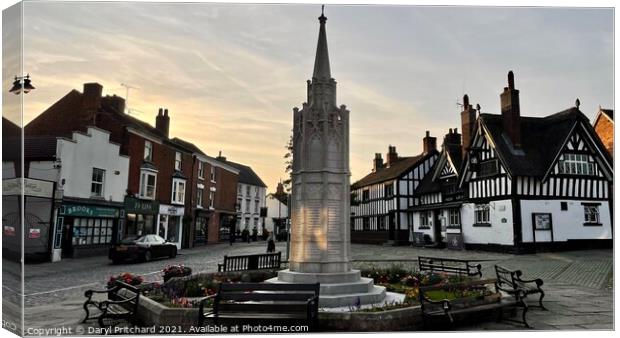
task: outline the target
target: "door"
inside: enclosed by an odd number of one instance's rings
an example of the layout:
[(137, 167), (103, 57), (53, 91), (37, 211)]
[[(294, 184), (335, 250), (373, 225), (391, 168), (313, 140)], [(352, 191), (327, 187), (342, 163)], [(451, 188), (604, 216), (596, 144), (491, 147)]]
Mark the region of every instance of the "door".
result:
[(63, 226), (62, 243), (62, 249), (61, 256), (64, 258), (68, 258), (72, 257), (73, 253), (73, 245), (72, 241), (73, 237), (73, 220), (69, 220), (69, 221), (65, 218)]
[(395, 212), (394, 211), (390, 211), (392, 212), (389, 212), (388, 221), (388, 239), (391, 240), (395, 240), (396, 224)]
[(440, 216), (440, 210), (434, 210), (433, 213), (433, 227), (434, 239), (435, 243), (439, 243), (442, 242), (442, 233), (441, 235), (442, 226)]

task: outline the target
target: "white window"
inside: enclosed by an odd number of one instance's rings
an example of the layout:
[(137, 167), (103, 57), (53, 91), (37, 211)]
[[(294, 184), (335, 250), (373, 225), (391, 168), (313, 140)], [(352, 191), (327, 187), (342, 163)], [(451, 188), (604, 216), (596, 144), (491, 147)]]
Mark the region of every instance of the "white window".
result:
[(197, 188), (197, 197), (196, 201), (197, 207), (202, 208), (203, 206), (203, 199), (204, 189), (202, 188)]
[(200, 161), (198, 163), (198, 177), (201, 179), (205, 178), (204, 177), (204, 163)]
[(177, 179), (173, 179), (172, 196), (172, 203), (179, 204), (184, 204), (185, 190), (185, 180)]
[(242, 194), (242, 186), (240, 183), (238, 186), (238, 196), (241, 196)]
[(249, 196), (250, 196), (250, 191), (251, 187), (250, 186), (246, 186), (246, 195)]
[(181, 169), (182, 158), (182, 154), (180, 152), (176, 152), (175, 157), (175, 170), (180, 171)]
[(590, 205), (586, 204), (584, 205), (584, 209), (585, 223), (588, 224), (600, 224), (599, 209), (598, 205)]
[(450, 209), (449, 212), (449, 226), (456, 226), (460, 225), (460, 213), (459, 209), (455, 209), (457, 208), (453, 209)]
[(255, 195), (258, 199), (259, 196), (260, 188), (258, 187), (255, 188), (256, 195)]
[(156, 189), (156, 182), (157, 174), (152, 172), (146, 171), (142, 171), (140, 179), (140, 187), (139, 194), (141, 198), (151, 199), (155, 199)]
[(214, 207), (214, 203), (215, 193), (214, 191), (210, 191), (209, 198), (209, 208), (213, 209)]
[(594, 175), (594, 163), (588, 162), (588, 154), (576, 154), (568, 153), (563, 155), (564, 159), (559, 162), (559, 172), (562, 174), (585, 175)]
[(145, 140), (144, 151), (144, 160), (150, 162), (152, 162), (153, 148), (153, 146), (151, 142), (147, 140)]
[(250, 199), (246, 199), (245, 207), (245, 211), (246, 213), (250, 213)]
[(430, 212), (426, 211), (422, 211), (421, 213), (420, 211), (420, 228), (429, 227), (429, 216)]
[(258, 213), (259, 213), (259, 201), (255, 201), (255, 211), (253, 212)]
[(104, 195), (104, 186), (105, 174), (105, 170), (97, 168), (93, 168), (92, 175), (91, 191), (91, 195), (95, 197), (103, 197)]
[(213, 182), (215, 182), (216, 175), (215, 174), (215, 167), (213, 166), (211, 166), (210, 173), (210, 180)]
[(489, 218), (490, 220), (489, 213), (489, 204), (476, 204), (475, 209), (475, 223), (478, 224), (488, 224), (490, 223)]

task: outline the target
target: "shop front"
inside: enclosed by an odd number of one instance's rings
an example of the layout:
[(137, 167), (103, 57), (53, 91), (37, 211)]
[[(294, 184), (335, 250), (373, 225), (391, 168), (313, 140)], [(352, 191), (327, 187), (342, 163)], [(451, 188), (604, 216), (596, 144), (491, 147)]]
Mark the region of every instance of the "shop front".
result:
[(182, 221), (184, 214), (184, 206), (176, 206), (161, 204), (159, 207), (159, 212), (156, 233), (161, 237), (172, 243), (176, 243), (177, 249), (181, 250), (182, 245), (182, 236), (183, 230)]
[(208, 229), (208, 225), (213, 212), (208, 210), (197, 209), (194, 223), (194, 234), (193, 245), (198, 246), (207, 245), (209, 238)]
[(124, 235), (120, 237), (136, 236), (148, 234), (156, 234), (156, 223), (160, 205), (157, 201), (139, 199), (132, 197), (125, 197), (126, 227), (120, 232)]
[(70, 258), (99, 255), (107, 254), (109, 246), (117, 242), (118, 234), (118, 230), (122, 225), (124, 216), (121, 202), (117, 204), (109, 203), (104, 205), (80, 203), (68, 201), (63, 201), (58, 213), (56, 224), (57, 228), (62, 229), (61, 241), (62, 245), (61, 257), (66, 258)]

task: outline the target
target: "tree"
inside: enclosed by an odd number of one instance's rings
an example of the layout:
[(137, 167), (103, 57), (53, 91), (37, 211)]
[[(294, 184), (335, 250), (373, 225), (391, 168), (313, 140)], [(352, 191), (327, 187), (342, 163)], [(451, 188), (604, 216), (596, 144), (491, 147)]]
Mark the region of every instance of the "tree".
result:
[(284, 156), (285, 162), (284, 160), (285, 166), (285, 171), (288, 175), (288, 178), (283, 181), (282, 183), (287, 193), (290, 193), (291, 189), (291, 177), (293, 165), (293, 136), (291, 131), (290, 138), (285, 146), (286, 152)]

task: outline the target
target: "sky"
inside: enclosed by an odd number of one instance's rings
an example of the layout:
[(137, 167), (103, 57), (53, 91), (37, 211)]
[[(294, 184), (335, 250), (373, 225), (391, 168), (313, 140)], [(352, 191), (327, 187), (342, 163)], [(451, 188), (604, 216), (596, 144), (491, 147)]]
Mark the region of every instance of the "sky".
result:
[[(168, 108), (171, 116), (170, 134), (194, 143), (209, 155), (216, 156), (220, 150), (229, 160), (250, 165), (273, 192), (278, 181), (286, 177), (283, 155), (291, 132), (293, 107), (301, 107), (306, 98), (306, 80), (311, 78), (319, 26), (320, 5), (289, 5), (178, 3), (62, 3), (24, 2), (24, 71), (30, 74), (37, 89), (24, 97), (24, 123), (28, 122), (74, 88), (81, 91), (84, 82), (98, 82), (104, 86), (104, 94), (126, 96), (122, 83), (138, 88), (129, 90), (128, 103), (132, 115), (154, 125), (158, 108)], [(447, 7), (326, 5), (325, 12), (332, 75), (338, 83), (338, 105), (345, 104), (351, 112), (350, 159), (352, 183), (370, 172), (375, 152), (386, 154), (389, 145), (395, 145), (400, 156), (412, 156), (421, 153), (423, 133), (427, 130), (440, 141), (449, 128), (461, 127), (458, 103), (466, 92), (472, 104), (480, 103), (483, 113), (500, 113), (499, 95), (506, 84), (507, 71), (514, 70), (516, 87), (520, 90), (521, 114), (525, 116), (545, 116), (571, 107), (579, 97), (582, 111), (592, 120), (599, 106), (613, 109), (613, 10), (601, 8)], [(3, 86), (9, 88), (11, 80), (4, 71)]]

